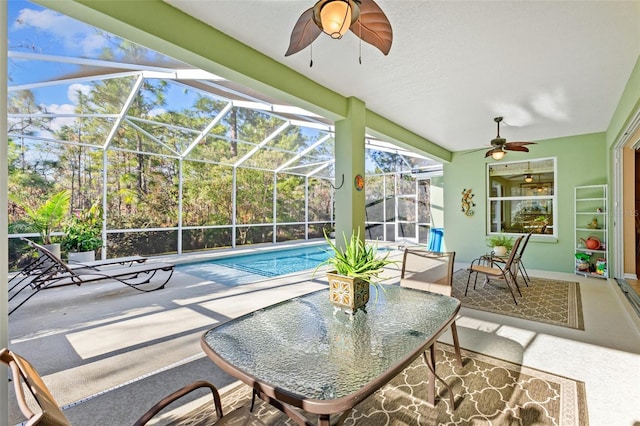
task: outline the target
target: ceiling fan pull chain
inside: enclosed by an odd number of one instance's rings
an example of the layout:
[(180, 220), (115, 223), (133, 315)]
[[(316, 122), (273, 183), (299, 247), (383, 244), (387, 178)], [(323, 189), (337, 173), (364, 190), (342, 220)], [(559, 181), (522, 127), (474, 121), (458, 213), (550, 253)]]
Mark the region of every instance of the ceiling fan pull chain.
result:
[(313, 45), (310, 45), (310, 69), (313, 65)]
[(359, 24), (360, 22), (359, 31), (359, 63), (361, 66), (362, 62), (362, 56), (361, 52), (362, 42), (362, 25), (359, 19), (358, 20)]

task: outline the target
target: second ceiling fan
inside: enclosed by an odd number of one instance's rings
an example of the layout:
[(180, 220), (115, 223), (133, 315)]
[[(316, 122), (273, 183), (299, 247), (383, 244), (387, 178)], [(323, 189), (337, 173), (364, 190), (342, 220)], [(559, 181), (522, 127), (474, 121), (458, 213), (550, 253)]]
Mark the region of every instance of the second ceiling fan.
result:
[(503, 120), (503, 117), (495, 117), (494, 120), (497, 124), (497, 137), (491, 140), (491, 148), (485, 153), (485, 158), (491, 156), (494, 160), (499, 160), (503, 158), (507, 151), (514, 151), (529, 152), (529, 149), (525, 145), (535, 144), (535, 142), (509, 142), (504, 138), (500, 137), (500, 124)]

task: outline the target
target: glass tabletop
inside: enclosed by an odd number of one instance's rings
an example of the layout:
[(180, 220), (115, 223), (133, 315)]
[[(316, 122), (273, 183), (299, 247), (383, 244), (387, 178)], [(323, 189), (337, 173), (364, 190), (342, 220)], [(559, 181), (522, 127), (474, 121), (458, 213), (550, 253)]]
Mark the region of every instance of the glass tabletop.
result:
[(371, 288), (371, 297), (365, 312), (359, 310), (352, 316), (334, 308), (329, 299), (328, 290), (323, 290), (291, 299), (232, 320), (206, 332), (202, 341), (219, 357), (234, 368), (272, 387), (306, 398), (321, 400), (333, 400), (353, 394), (376, 378), (402, 364), (407, 364), (431, 344), (458, 312), (460, 303), (456, 298), (390, 285), (384, 291)]

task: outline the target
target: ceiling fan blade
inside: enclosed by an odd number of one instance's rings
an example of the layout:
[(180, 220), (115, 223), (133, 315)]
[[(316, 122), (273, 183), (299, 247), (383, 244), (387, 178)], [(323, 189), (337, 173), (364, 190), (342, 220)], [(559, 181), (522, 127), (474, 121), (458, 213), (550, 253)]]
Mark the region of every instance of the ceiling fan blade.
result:
[(534, 142), (508, 142), (507, 141), (506, 146), (521, 146), (533, 144), (537, 144)]
[(351, 25), (350, 30), (358, 37), (377, 48), (385, 55), (389, 53), (392, 43), (393, 37), (393, 33), (390, 22), (380, 7), (372, 0), (361, 0), (360, 5), (360, 14), (359, 18), (355, 23)]
[(529, 152), (529, 149), (523, 146), (515, 145), (516, 146), (507, 144), (504, 148), (505, 150), (516, 151), (525, 152)]
[(288, 56), (298, 52), (309, 45), (319, 36), (322, 31), (315, 23), (313, 19), (313, 7), (307, 10), (300, 16), (291, 33), (290, 44), (285, 56)]
[(480, 151), (485, 150), (488, 148), (486, 147), (481, 147), (483, 148), (478, 148), (464, 151), (464, 152), (461, 153), (464, 154), (464, 155), (474, 153)]

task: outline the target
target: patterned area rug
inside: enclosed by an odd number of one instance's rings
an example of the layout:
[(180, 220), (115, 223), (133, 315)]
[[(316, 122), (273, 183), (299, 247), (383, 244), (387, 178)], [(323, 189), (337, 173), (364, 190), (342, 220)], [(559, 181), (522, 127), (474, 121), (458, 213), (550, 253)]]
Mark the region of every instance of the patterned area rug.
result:
[(493, 280), (485, 284), (483, 275), (479, 274), (475, 291), (473, 287), (473, 277), (472, 275), (467, 296), (465, 296), (465, 290), (469, 273), (465, 270), (459, 270), (454, 273), (452, 295), (460, 300), (463, 307), (511, 316), (561, 326), (584, 330), (584, 324), (579, 285), (577, 282), (572, 282), (532, 277), (528, 288), (519, 276), (520, 287), (522, 298), (514, 288), (518, 305), (514, 304), (512, 296), (505, 283), (499, 280)]
[[(497, 359), (470, 351), (463, 350), (463, 368), (458, 366), (451, 347), (444, 344), (437, 344), (437, 372), (453, 389), (456, 407), (451, 409), (445, 387), (436, 380), (437, 399), (435, 409), (427, 406), (427, 368), (421, 357), (381, 389), (357, 405), (343, 425), (463, 425), (472, 424), (495, 425), (588, 425), (588, 421), (584, 383)], [(271, 406), (257, 399), (254, 411), (266, 425), (296, 425), (293, 421)], [(250, 404), (251, 389), (242, 383), (222, 395), (224, 413), (236, 407)], [(314, 418), (309, 415), (309, 420), (315, 422)]]

